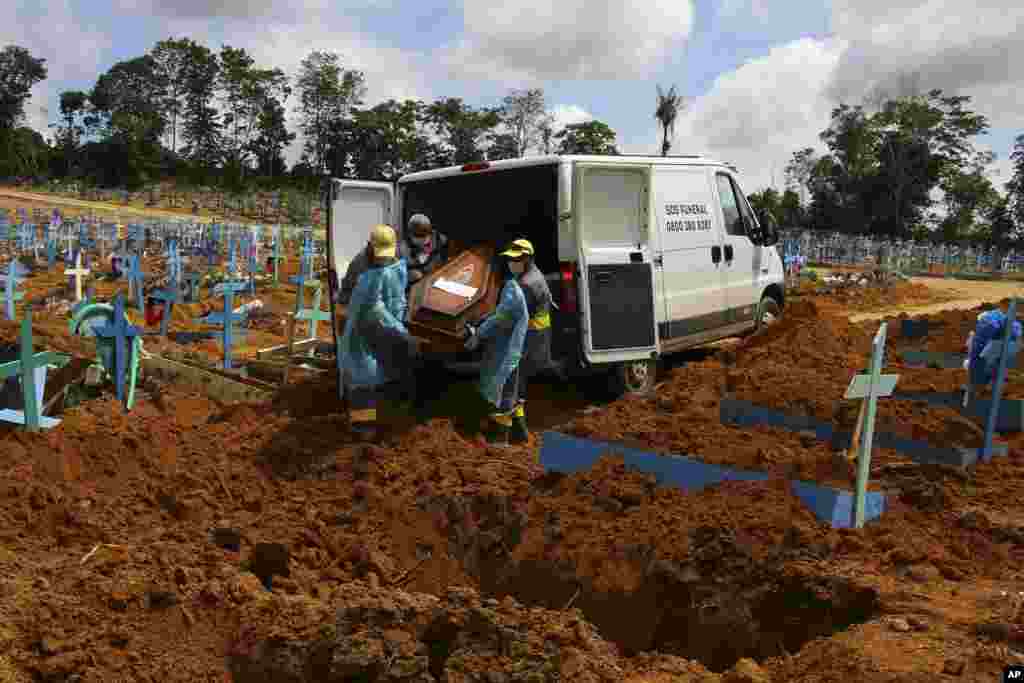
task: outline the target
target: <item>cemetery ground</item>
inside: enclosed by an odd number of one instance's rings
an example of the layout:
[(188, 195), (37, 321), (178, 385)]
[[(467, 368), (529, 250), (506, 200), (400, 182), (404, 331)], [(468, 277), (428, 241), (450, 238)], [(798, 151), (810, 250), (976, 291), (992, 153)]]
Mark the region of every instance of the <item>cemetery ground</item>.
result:
[[(900, 375), (896, 392), (953, 393), (965, 380), (962, 368), (910, 367), (905, 352), (960, 352), (979, 309), (956, 310), (958, 300), (996, 302), (1020, 293), (1008, 283), (957, 283), (955, 290), (915, 280), (821, 294), (802, 286), (780, 322), (751, 337), (684, 354), (667, 364), (652, 395), (600, 403), (579, 388), (550, 379), (532, 385), (527, 414), (536, 434), (525, 447), (489, 448), (453, 416), (473, 382), (439, 377), (428, 423), (417, 425), (390, 402), (383, 409), (388, 437), (376, 447), (353, 443), (331, 373), (298, 375), (263, 399), (223, 403), (204, 386), (143, 373), (131, 412), (111, 392), (53, 413), (61, 424), (40, 433), (0, 424), (0, 681), (594, 681), (992, 681), (1007, 663), (1024, 662), (1020, 558), (1024, 557), (1024, 515), (1017, 488), (1024, 480), (1024, 436), (1015, 431), (998, 435), (1009, 454), (966, 467), (917, 463), (900, 450), (875, 446), (868, 490), (887, 495), (885, 510), (862, 529), (835, 528), (818, 517), (788, 483), (794, 479), (851, 490), (854, 469), (844, 444), (821, 439), (813, 432), (723, 423), (722, 402), (744, 401), (848, 430), (860, 404), (842, 397), (852, 377), (868, 368), (873, 337), (883, 321), (889, 329), (884, 373)], [(876, 430), (940, 447), (979, 447), (982, 427), (953, 408), (898, 397), (879, 399)], [(681, 489), (625, 465), (631, 450), (689, 455), (698, 461), (760, 473), (766, 478)], [(34, 349), (69, 352), (82, 364), (95, 357), (95, 344), (69, 333), (67, 310), (43, 305), (33, 308)], [(567, 475), (544, 470), (545, 428), (610, 444), (595, 463)], [(147, 354), (194, 351), (214, 363), (223, 349), (143, 336)], [(26, 279), (26, 300), (38, 299), (67, 284), (62, 265)], [(914, 312), (936, 305), (924, 336), (906, 336), (895, 306)], [(275, 322), (236, 349), (241, 365), (262, 346), (283, 343)], [(283, 313), (294, 307), (295, 287), (265, 285), (256, 296)], [(200, 309), (181, 304), (168, 332), (190, 331)], [(1024, 372), (1011, 368), (1003, 396), (1024, 399)], [(125, 284), (96, 281), (95, 298), (106, 300)], [(16, 323), (0, 323), (0, 341), (16, 340)], [(888, 317), (853, 322), (849, 313)], [(143, 268), (159, 277), (161, 258)], [(153, 332), (129, 307), (132, 322)]]

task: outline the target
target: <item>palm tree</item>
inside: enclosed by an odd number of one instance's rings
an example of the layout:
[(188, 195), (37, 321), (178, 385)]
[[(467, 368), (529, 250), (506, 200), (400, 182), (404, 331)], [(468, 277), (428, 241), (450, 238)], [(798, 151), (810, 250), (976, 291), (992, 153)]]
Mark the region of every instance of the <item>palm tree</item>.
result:
[(662, 156), (667, 156), (671, 143), (669, 138), (673, 131), (676, 119), (683, 102), (683, 97), (677, 94), (674, 84), (667, 93), (662, 90), (661, 86), (657, 84), (657, 105), (655, 117), (661, 124), (663, 131)]

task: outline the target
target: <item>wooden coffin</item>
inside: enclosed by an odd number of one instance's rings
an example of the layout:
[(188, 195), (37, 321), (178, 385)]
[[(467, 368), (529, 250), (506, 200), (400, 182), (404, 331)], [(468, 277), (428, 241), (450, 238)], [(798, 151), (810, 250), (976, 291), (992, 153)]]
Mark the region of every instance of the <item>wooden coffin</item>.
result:
[(461, 351), (466, 323), (477, 321), (493, 311), (496, 306), (501, 287), (500, 274), (494, 266), (494, 247), (478, 246), (462, 252), (412, 287), (409, 293), (408, 328), (412, 334), (428, 341), (431, 351), (442, 353)]

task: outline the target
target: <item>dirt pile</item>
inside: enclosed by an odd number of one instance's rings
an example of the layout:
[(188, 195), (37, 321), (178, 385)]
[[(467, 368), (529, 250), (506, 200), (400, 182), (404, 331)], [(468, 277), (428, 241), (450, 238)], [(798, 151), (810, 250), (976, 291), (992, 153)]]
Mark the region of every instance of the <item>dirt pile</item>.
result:
[(375, 588), (362, 584), (345, 584), (325, 595), (323, 601), (287, 598), (266, 594), (255, 597), (241, 610), (241, 623), (257, 625), (243, 630), (232, 647), (229, 666), (235, 681), (298, 680), (363, 680), (383, 683), (390, 681), (491, 681), (496, 674), (504, 681), (623, 681), (626, 676), (615, 648), (601, 638), (578, 610), (556, 612), (526, 608), (511, 600), (483, 599), (472, 589), (450, 589), (441, 597)]

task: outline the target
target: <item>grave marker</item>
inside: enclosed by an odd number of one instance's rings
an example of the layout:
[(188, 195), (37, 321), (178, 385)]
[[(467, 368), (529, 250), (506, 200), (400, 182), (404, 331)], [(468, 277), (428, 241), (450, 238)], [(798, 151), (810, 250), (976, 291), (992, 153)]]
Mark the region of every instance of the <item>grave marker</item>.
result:
[(17, 287), (24, 282), (27, 272), (17, 260), (12, 260), (8, 263), (6, 272), (3, 277), (4, 285), (5, 316), (7, 320), (11, 321), (15, 320), (15, 303), (24, 299), (24, 293), (17, 291)]
[(75, 296), (76, 303), (82, 299), (82, 290), (83, 276), (86, 276), (92, 271), (82, 266), (82, 250), (77, 250), (75, 256), (75, 267), (69, 270), (65, 269), (64, 274), (74, 276)]
[(1000, 399), (1005, 381), (1008, 361), (1008, 351), (1011, 341), (1011, 335), (1014, 321), (1016, 321), (1017, 299), (1011, 298), (1009, 305), (1003, 337), (1001, 341), (1001, 350), (990, 409), (986, 423), (984, 442), (981, 457), (983, 462), (991, 461), (993, 440), (1000, 406)]
[(48, 429), (59, 424), (60, 420), (39, 415), (45, 387), (46, 368), (51, 365), (62, 366), (71, 361), (69, 356), (52, 352), (33, 353), (32, 345), (31, 308), (27, 308), (22, 322), (20, 332), (20, 358), (16, 361), (0, 364), (0, 380), (20, 375), (23, 397), (24, 411), (0, 410), (0, 420), (17, 424), (24, 424), (28, 431), (37, 431), (41, 428)]
[(858, 452), (856, 487), (854, 505), (854, 528), (862, 528), (864, 524), (866, 495), (874, 433), (877, 399), (891, 395), (898, 379), (897, 375), (881, 375), (887, 331), (887, 323), (882, 323), (873, 340), (870, 375), (858, 375), (853, 378), (845, 395), (847, 399), (860, 398), (866, 401), (866, 408), (857, 429), (863, 433)]
[(123, 402), (126, 412), (132, 408), (136, 373), (132, 371), (128, 378), (130, 382), (130, 395), (126, 395), (125, 389), (126, 375), (129, 375), (130, 366), (138, 366), (136, 339), (141, 335), (139, 329), (130, 324), (125, 316), (123, 295), (119, 292), (114, 301), (114, 318), (111, 324), (95, 329), (97, 336), (114, 340), (114, 352), (116, 393), (118, 400)]
[[(204, 321), (213, 324), (223, 324), (223, 344), (224, 354), (223, 365), (224, 369), (232, 369), (232, 346), (234, 342), (232, 331), (235, 323), (241, 322), (246, 319), (246, 314), (239, 315), (234, 313), (233, 302), (234, 295), (246, 288), (246, 283), (233, 281), (227, 281), (214, 286), (213, 295), (222, 294), (224, 298), (224, 312), (214, 312), (205, 317)], [(240, 328), (235, 332), (240, 336), (244, 336), (244, 331)]]

